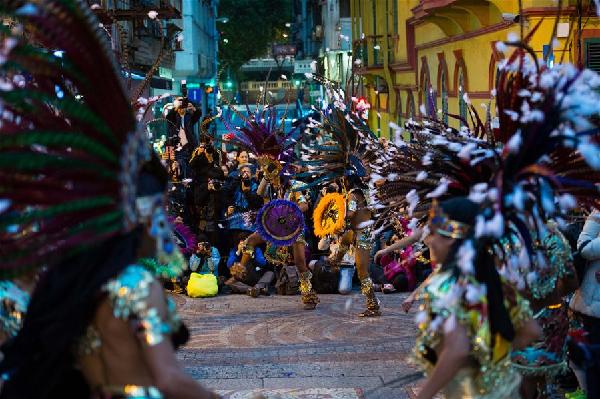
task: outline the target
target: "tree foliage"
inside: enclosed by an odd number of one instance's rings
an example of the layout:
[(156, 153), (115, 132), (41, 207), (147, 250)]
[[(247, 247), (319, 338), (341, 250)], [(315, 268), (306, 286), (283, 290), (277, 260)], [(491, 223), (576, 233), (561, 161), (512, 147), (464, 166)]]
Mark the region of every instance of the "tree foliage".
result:
[[(228, 23), (219, 23), (217, 27), (220, 33), (219, 57), (221, 76), (226, 76), (229, 70), (233, 78), (239, 81), (240, 75), (239, 70), (242, 65), (251, 59), (265, 55), (269, 46), (278, 36), (285, 23), (291, 21), (291, 0), (219, 0), (219, 15), (229, 19)], [(228, 40), (226, 44), (223, 39)]]

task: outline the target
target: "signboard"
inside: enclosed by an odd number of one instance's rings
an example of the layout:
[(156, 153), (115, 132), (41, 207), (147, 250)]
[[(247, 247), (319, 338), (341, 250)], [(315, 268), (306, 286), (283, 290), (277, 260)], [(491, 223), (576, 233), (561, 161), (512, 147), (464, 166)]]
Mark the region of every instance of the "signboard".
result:
[(312, 63), (316, 61), (309, 59), (307, 60), (295, 60), (294, 63), (294, 74), (299, 74), (312, 73), (313, 71), (312, 67)]
[(274, 44), (272, 47), (272, 54), (274, 58), (277, 57), (295, 56), (296, 54), (296, 46), (292, 44)]
[(202, 103), (203, 95), (203, 91), (202, 89), (190, 88), (188, 87), (187, 97), (193, 102), (197, 104), (198, 104)]

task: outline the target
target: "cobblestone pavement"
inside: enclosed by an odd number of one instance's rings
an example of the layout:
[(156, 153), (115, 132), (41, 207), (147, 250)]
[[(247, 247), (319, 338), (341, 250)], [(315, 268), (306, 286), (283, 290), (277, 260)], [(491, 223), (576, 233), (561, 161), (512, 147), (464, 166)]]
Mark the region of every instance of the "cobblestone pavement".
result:
[(255, 299), (242, 295), (231, 295), (200, 299), (175, 296), (179, 309), (191, 332), (191, 340), (178, 354), (187, 372), (207, 386), (219, 390), (229, 398), (252, 398), (252, 392), (260, 392), (271, 398), (362, 398), (366, 399), (385, 398), (414, 398), (414, 387), (422, 377), (418, 371), (409, 361), (415, 338), (414, 314), (405, 314), (399, 306), (406, 296), (401, 294), (379, 295), (384, 313), (382, 317), (370, 319), (359, 318), (356, 314), (362, 310), (363, 300), (357, 291), (352, 296), (332, 295), (320, 295), (321, 303), (315, 311), (305, 311), (301, 309), (299, 296), (274, 296)]

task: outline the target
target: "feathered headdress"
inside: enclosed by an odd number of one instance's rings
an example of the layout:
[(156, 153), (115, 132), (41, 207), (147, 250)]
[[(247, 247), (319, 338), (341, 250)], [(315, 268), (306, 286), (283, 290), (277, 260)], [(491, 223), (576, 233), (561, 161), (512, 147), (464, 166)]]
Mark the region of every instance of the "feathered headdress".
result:
[(352, 106), (345, 103), (343, 91), (327, 86), (326, 91), (331, 101), (327, 107), (319, 112), (321, 121), (311, 119), (306, 129), (313, 142), (310, 146), (303, 146), (302, 164), (306, 166), (308, 170), (297, 177), (306, 182), (308, 186), (324, 185), (345, 176), (354, 180), (368, 180), (370, 172), (367, 167), (370, 163), (379, 161), (385, 152), (384, 148), (359, 114), (352, 111)]
[(373, 171), (371, 182), (378, 204), (380, 217), (377, 224), (388, 225), (394, 220), (390, 216), (399, 212), (410, 217), (424, 218), (434, 199), (441, 200), (456, 196), (469, 196), (473, 188), (486, 187), (493, 179), (501, 163), (499, 154), (495, 147), (487, 141), (476, 137), (471, 131), (465, 128), (458, 131), (437, 120), (425, 120), (420, 122), (410, 121), (406, 123), (405, 128), (410, 131), (413, 138), (412, 142), (406, 143), (401, 140), (389, 144), (383, 162), (370, 166)]
[[(0, 15), (18, 22), (13, 29), (2, 26), (0, 49), (0, 115), (0, 230), (5, 231), (12, 225), (32, 224), (28, 234), (17, 237), (4, 235), (0, 244), (0, 276), (6, 277), (30, 268), (50, 265), (77, 250), (137, 226), (139, 216), (136, 210), (136, 185), (140, 164), (149, 158), (150, 152), (144, 132), (137, 127), (133, 110), (122, 86), (119, 67), (114, 62), (104, 34), (87, 4), (80, 0), (48, 0), (33, 2), (18, 0), (5, 0), (0, 5)], [(22, 31), (27, 30), (27, 41)]]
[(248, 108), (246, 117), (230, 106), (230, 110), (245, 123), (241, 126), (235, 126), (230, 118), (221, 118), (230, 135), (230, 141), (256, 155), (261, 168), (273, 179), (282, 176), (289, 177), (292, 173), (290, 169), (294, 156), (293, 148), (296, 144), (297, 129), (293, 128), (285, 132), (285, 118), (278, 118), (277, 112), (275, 108), (265, 105), (257, 108), (253, 114)]

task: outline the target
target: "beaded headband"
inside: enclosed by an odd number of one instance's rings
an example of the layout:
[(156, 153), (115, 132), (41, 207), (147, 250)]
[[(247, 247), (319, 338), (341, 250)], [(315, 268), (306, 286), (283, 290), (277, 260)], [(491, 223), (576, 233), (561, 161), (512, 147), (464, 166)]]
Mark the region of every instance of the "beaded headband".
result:
[(429, 212), (429, 223), (431, 231), (433, 231), (445, 237), (456, 239), (461, 239), (466, 238), (471, 228), (472, 227), (464, 223), (452, 220), (444, 213), (436, 200), (434, 200)]

